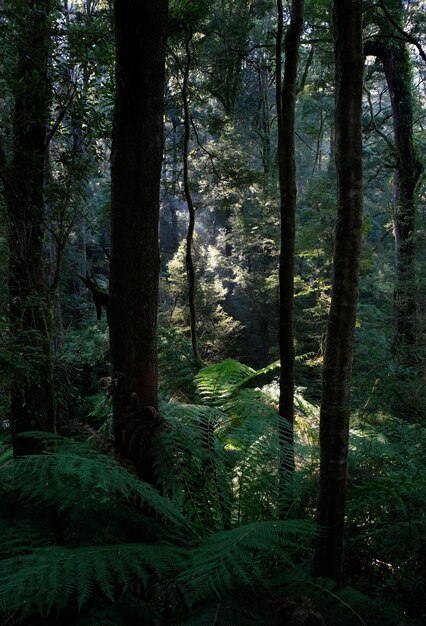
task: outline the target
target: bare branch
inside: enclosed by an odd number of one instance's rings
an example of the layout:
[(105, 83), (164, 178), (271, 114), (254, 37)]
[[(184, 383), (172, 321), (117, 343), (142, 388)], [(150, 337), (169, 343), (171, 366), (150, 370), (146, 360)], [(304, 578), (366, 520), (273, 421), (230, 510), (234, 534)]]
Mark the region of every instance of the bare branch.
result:
[(397, 156), (396, 149), (394, 144), (389, 138), (377, 125), (374, 113), (373, 106), (371, 99), (371, 95), (368, 89), (364, 87), (364, 91), (366, 95), (370, 113), (370, 125), (379, 136), (385, 141), (389, 148), (391, 152), (395, 156)]
[(199, 146), (204, 153), (208, 156), (211, 164), (213, 173), (217, 179), (217, 180), (221, 180), (221, 175), (217, 172), (214, 161), (215, 155), (208, 150), (202, 143), (199, 137), (198, 131), (195, 125), (192, 115), (190, 115), (190, 120), (198, 146)]

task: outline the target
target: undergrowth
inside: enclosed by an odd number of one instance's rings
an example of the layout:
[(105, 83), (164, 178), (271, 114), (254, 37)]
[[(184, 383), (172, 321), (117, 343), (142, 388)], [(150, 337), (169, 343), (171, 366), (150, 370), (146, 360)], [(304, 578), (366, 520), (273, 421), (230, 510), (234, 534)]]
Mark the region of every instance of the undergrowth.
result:
[[(360, 422), (352, 427), (347, 536), (347, 579), (353, 585), (336, 592), (329, 581), (315, 580), (310, 573), (315, 532), (314, 519), (317, 464), (317, 412), (299, 393), (296, 441), (296, 473), (279, 475), (278, 416), (270, 385), (263, 391), (253, 386), (258, 372), (230, 360), (202, 369), (186, 389), (186, 403), (176, 401), (176, 389), (160, 406), (171, 427), (155, 443), (155, 465), (158, 489), (143, 483), (113, 457), (97, 450), (97, 436), (84, 442), (61, 437), (48, 437), (44, 454), (13, 460), (8, 442), (1, 447), (0, 574), (0, 610), (3, 624), (103, 624), (250, 625), (291, 623), (297, 611), (302, 610), (319, 624), (420, 624), (409, 612), (407, 598), (415, 605), (415, 615), (421, 615), (424, 580), (422, 569), (425, 529), (423, 506), (425, 490), (423, 430), (386, 418), (379, 424)], [(279, 482), (286, 479), (283, 501), (278, 503)], [(278, 512), (285, 510), (285, 519), (278, 519)]]

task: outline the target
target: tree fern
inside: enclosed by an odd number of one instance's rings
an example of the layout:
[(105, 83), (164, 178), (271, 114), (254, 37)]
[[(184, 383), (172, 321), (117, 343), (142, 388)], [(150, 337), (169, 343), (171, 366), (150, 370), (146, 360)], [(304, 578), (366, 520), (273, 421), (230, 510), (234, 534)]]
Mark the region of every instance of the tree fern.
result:
[[(277, 515), (280, 462), (279, 429), (282, 422), (275, 408), (259, 390), (242, 388), (237, 381), (246, 381), (252, 370), (236, 362), (225, 362), (225, 367), (212, 366), (201, 371), (197, 377), (199, 389), (207, 389), (206, 398), (217, 390), (221, 390), (216, 406), (196, 405), (185, 405), (174, 402), (162, 405), (161, 409), (171, 425), (170, 431), (161, 434), (156, 452), (157, 476), (160, 483), (192, 520), (197, 520), (198, 525), (214, 530), (257, 520), (268, 519)], [(288, 496), (291, 490), (290, 471), (288, 477)], [(199, 383), (207, 372), (206, 385)]]
[[(145, 484), (111, 457), (95, 450), (90, 444), (47, 436), (46, 454), (13, 460), (6, 449), (2, 455), (0, 495), (5, 506), (0, 511), (0, 609), (8, 623), (41, 624), (120, 624), (154, 623), (240, 625), (281, 624), (287, 614), (282, 607), (307, 596), (318, 606), (327, 624), (409, 624), (397, 613), (349, 588), (336, 592), (324, 581), (314, 581), (308, 573), (314, 527), (311, 521), (292, 518), (314, 513), (316, 465), (309, 454), (298, 457), (297, 470), (288, 490), (288, 520), (276, 522), (279, 460), (278, 432), (280, 424), (273, 400), (259, 390), (243, 387), (250, 373), (234, 365), (227, 383), (221, 373), (221, 403), (199, 404), (163, 403), (161, 409), (172, 428), (160, 435), (155, 451), (157, 480), (164, 494)], [(422, 595), (421, 553), (406, 548), (412, 540), (416, 546), (424, 545), (424, 475), (417, 469), (423, 466), (424, 431), (391, 420), (379, 429), (364, 423), (352, 428), (348, 510), (349, 518), (347, 543), (351, 569), (376, 567), (375, 590), (392, 595), (402, 584), (416, 603), (415, 594)], [(306, 417), (306, 434), (298, 450), (303, 455), (315, 438), (308, 432), (311, 417)], [(379, 578), (382, 556), (390, 554), (393, 571)], [(368, 586), (365, 572), (360, 574), (361, 585)]]
[(155, 452), (157, 480), (173, 500), (203, 532), (223, 528), (230, 514), (230, 489), (228, 477), (228, 460), (226, 452), (216, 434), (218, 429), (228, 420), (227, 416), (217, 409), (198, 405), (186, 405), (178, 403), (163, 404), (161, 409), (171, 425), (170, 431), (161, 434)]
[(197, 390), (204, 402), (217, 406), (223, 404), (226, 399), (240, 387), (258, 376), (265, 374), (279, 366), (279, 361), (275, 362), (262, 369), (256, 370), (233, 359), (227, 359), (204, 368), (196, 375), (195, 382)]

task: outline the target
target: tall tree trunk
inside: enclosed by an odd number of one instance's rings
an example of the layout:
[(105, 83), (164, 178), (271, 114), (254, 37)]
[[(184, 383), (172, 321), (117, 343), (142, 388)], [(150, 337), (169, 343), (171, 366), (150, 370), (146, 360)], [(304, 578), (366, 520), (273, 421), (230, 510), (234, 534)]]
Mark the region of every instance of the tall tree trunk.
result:
[(257, 69), (258, 87), (258, 110), (254, 120), (254, 127), (260, 140), (261, 157), (264, 176), (264, 187), (265, 193), (267, 193), (272, 167), (271, 123), (271, 114), (269, 98), (269, 68), (267, 62), (267, 58), (262, 55), (259, 60)]
[(397, 162), (397, 167), (394, 179), (395, 207), (394, 212), (395, 264), (394, 317), (395, 321), (393, 350), (396, 362), (406, 366), (415, 365), (416, 323), (416, 309), (417, 305), (415, 271), (415, 189), (422, 170), (421, 165), (416, 155), (413, 142), (413, 118), (411, 88), (411, 76), (409, 52), (406, 43), (398, 41), (383, 46), (379, 57), (382, 61), (391, 98), (392, 114)]
[(394, 320), (393, 356), (395, 364), (404, 368), (397, 368), (397, 375), (401, 382), (406, 382), (406, 369), (418, 365), (419, 359), (416, 348), (417, 340), (416, 244), (415, 223), (416, 212), (415, 199), (415, 190), (423, 168), (417, 156), (413, 139), (413, 122), (412, 77), (409, 48), (406, 41), (401, 40), (398, 24), (403, 13), (403, 4), (401, 0), (394, 3), (392, 15), (381, 1), (380, 5), (386, 16), (380, 15), (379, 25), (380, 31), (376, 38), (368, 41), (365, 50), (365, 54), (377, 56), (383, 66), (391, 101), (396, 167), (394, 178), (394, 223), (395, 257)]
[[(88, 165), (88, 155), (85, 143), (86, 138), (83, 128), (83, 119), (84, 115), (83, 110), (87, 103), (87, 97), (89, 85), (89, 71), (86, 64), (82, 68), (83, 77), (80, 96), (81, 102), (77, 108), (73, 102), (71, 106), (71, 123), (72, 151), (76, 162), (82, 170), (81, 179), (74, 182), (82, 197), (88, 197), (88, 188), (86, 174), (84, 170)], [(87, 272), (86, 224), (86, 216), (82, 205), (80, 207), (75, 219), (75, 227), (76, 237), (75, 246), (77, 254), (77, 266), (79, 274), (85, 276)], [(81, 281), (76, 281), (76, 292), (81, 297), (83, 284)], [(77, 69), (73, 68), (70, 73), (70, 78), (72, 82), (72, 75)]]
[(177, 211), (178, 193), (177, 189), (178, 177), (178, 162), (180, 161), (178, 153), (178, 142), (177, 125), (176, 120), (172, 119), (173, 126), (172, 143), (173, 147), (172, 152), (172, 170), (171, 193), (171, 200), (169, 204), (169, 208), (171, 224), (171, 248), (170, 252), (172, 257), (178, 249), (179, 245), (179, 235)]
[[(15, 456), (34, 453), (40, 449), (40, 443), (32, 438), (17, 437), (21, 432), (39, 430), (53, 433), (55, 427), (55, 400), (53, 378), (53, 356), (51, 342), (51, 309), (43, 259), (44, 209), (43, 195), (44, 179), (46, 130), (50, 89), (47, 77), (47, 70), (50, 42), (49, 15), (51, 8), (51, 0), (23, 0), (16, 9), (16, 27), (19, 34), (19, 45), (14, 87), (13, 148), (11, 164), (8, 169), (3, 153), (1, 171), (8, 213), (9, 239), (9, 251), (10, 331), (17, 351), (28, 355), (28, 366), (24, 376), (16, 376), (11, 389), (11, 418), (13, 433), (13, 446)], [(32, 357), (27, 350), (28, 346), (33, 352)]]
[(323, 374), (322, 399), (320, 418), (320, 475), (317, 514), (319, 533), (315, 558), (316, 575), (334, 579), (339, 586), (342, 580), (344, 518), (347, 486), (347, 469), (353, 341), (358, 295), (362, 218), (363, 191), (362, 186), (362, 139), (361, 116), (363, 73), (362, 28), (362, 0), (334, 0), (334, 36), (336, 69), (335, 106), (337, 191), (337, 219), (331, 306), (328, 322)]
[(294, 470), (293, 435), (294, 409), (294, 358), (295, 360), (293, 321), (295, 228), (296, 218), (296, 198), (297, 194), (296, 181), (295, 148), (295, 112), (297, 88), (297, 73), (300, 38), (303, 28), (304, 0), (292, 0), (291, 19), (285, 38), (285, 58), (284, 75), (281, 86), (281, 47), (283, 12), (282, 0), (277, 0), (279, 23), (277, 45), (277, 87), (278, 139), (281, 230), (281, 242), (279, 272), (280, 298), (279, 311), (279, 340), (281, 365), (279, 411), (280, 415), (285, 421), (282, 426), (281, 438), (282, 446), (282, 470)]
[(168, 5), (167, 0), (152, 2), (129, 2), (125, 0), (115, 0), (114, 7), (116, 47), (116, 95), (111, 162), (112, 188), (112, 242), (110, 288), (110, 336), (113, 386), (112, 391), (115, 444), (118, 452), (131, 461), (143, 479), (150, 482), (154, 480), (149, 450), (152, 439), (162, 427), (162, 420), (158, 413), (158, 375), (156, 342), (159, 268), (159, 252), (158, 235), (160, 179), (163, 150), (163, 115), (165, 68), (165, 52)]
[(191, 60), (191, 36), (185, 41), (186, 62), (183, 69), (183, 82), (182, 95), (184, 115), (184, 133), (183, 156), (183, 174), (185, 198), (188, 209), (189, 220), (186, 241), (186, 254), (185, 259), (188, 281), (188, 296), (190, 315), (190, 327), (192, 351), (194, 359), (197, 364), (201, 364), (198, 348), (195, 299), (196, 283), (195, 268), (192, 254), (195, 225), (195, 208), (193, 202), (189, 184), (189, 165), (188, 160), (189, 154), (190, 130), (189, 93), (189, 76)]

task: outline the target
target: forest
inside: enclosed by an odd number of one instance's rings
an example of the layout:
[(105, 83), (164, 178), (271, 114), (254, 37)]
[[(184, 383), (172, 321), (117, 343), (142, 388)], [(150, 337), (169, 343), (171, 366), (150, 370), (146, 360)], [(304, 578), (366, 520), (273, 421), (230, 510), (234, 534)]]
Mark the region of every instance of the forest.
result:
[(413, 0), (0, 0), (0, 626), (152, 626), (422, 626), (426, 617), (426, 36), (426, 1)]

